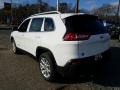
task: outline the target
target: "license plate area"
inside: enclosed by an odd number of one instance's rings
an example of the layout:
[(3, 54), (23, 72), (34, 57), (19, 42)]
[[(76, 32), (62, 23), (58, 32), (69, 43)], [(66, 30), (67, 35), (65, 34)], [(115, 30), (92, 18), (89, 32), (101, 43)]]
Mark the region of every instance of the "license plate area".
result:
[(94, 60), (97, 61), (104, 59), (103, 58), (102, 54), (97, 54), (96, 56), (95, 54)]

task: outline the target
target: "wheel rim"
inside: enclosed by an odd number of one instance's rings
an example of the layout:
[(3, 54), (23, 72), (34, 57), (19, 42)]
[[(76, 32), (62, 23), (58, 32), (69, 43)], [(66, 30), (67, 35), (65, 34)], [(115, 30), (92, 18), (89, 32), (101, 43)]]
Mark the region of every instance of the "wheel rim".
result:
[(16, 47), (14, 41), (12, 44), (12, 49), (15, 54), (16, 51)]
[(40, 65), (41, 72), (45, 78), (49, 78), (51, 76), (51, 72), (50, 65), (47, 59), (42, 57), (41, 56)]

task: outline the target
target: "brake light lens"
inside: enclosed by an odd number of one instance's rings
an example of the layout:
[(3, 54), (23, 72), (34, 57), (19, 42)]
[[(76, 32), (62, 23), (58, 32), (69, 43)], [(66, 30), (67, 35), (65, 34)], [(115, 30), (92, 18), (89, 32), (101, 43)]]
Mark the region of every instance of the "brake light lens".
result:
[(88, 40), (90, 36), (90, 34), (88, 33), (79, 33), (81, 34), (77, 33), (69, 32), (65, 34), (63, 39), (65, 40), (63, 41), (73, 41), (84, 40)]

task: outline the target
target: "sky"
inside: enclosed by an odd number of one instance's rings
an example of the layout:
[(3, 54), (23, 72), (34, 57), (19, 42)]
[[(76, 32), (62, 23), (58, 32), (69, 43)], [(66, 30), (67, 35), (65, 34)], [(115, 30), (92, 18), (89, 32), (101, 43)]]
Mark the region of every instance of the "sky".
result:
[[(98, 7), (102, 6), (102, 5), (107, 3), (111, 4), (115, 4), (118, 3), (118, 0), (80, 0), (79, 5), (80, 8), (89, 9), (87, 10), (94, 8), (94, 7)], [(67, 2), (75, 5), (75, 0), (60, 0), (62, 1), (66, 1)], [(51, 0), (50, 4), (51, 3), (53, 5), (54, 5), (56, 0)]]
[[(80, 0), (79, 4), (79, 8), (90, 10), (93, 8), (102, 6), (102, 5), (107, 3), (112, 4), (113, 4), (113, 5), (118, 3), (118, 0)], [(37, 0), (12, 0), (14, 3), (25, 3), (23, 4), (28, 3), (37, 3)], [(47, 2), (51, 5), (54, 6), (56, 6), (56, 1), (58, 0), (42, 0)], [(73, 7), (75, 4), (75, 0), (60, 0), (61, 2), (65, 2), (70, 3)], [(3, 2), (10, 2), (11, 0), (0, 0), (0, 7), (3, 7), (4, 3), (3, 5)]]

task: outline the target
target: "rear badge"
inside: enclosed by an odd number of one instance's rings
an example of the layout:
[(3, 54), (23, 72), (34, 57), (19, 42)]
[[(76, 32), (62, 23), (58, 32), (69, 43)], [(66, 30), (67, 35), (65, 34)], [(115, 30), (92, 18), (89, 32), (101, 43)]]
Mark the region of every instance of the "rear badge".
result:
[(99, 54), (97, 55), (96, 55), (94, 60), (97, 61), (102, 59), (104, 57), (100, 54)]

